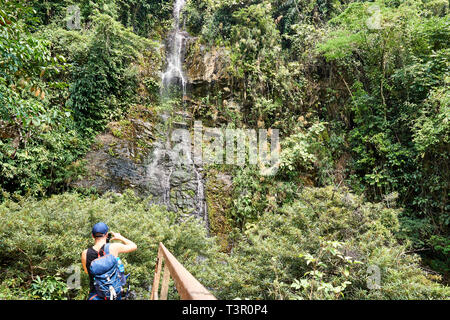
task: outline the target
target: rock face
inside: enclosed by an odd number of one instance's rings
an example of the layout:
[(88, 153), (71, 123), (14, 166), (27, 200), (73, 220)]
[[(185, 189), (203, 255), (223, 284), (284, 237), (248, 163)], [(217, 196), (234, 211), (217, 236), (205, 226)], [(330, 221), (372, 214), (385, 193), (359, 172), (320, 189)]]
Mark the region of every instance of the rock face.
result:
[(198, 84), (204, 82), (210, 83), (228, 78), (227, 69), (229, 62), (229, 56), (227, 51), (223, 48), (212, 47), (207, 50), (206, 47), (195, 42), (188, 42), (187, 53), (185, 60), (185, 67), (189, 83), (194, 84)]
[[(193, 158), (191, 153), (180, 152), (176, 146), (183, 143), (172, 136), (169, 129), (168, 134), (153, 145), (153, 151), (147, 160), (145, 176), (146, 189), (152, 196), (154, 202), (166, 205), (168, 209), (176, 212), (180, 212), (187, 216), (194, 215), (201, 219), (208, 227), (208, 220), (204, 190), (202, 170), (193, 163)], [(186, 149), (193, 150), (190, 145), (185, 145)]]
[(148, 147), (152, 142), (155, 139), (151, 130), (152, 125), (148, 122), (141, 120), (133, 120), (122, 124), (116, 123), (109, 123), (107, 131), (97, 136), (91, 150), (84, 158), (87, 172), (86, 176), (72, 183), (72, 186), (78, 188), (95, 188), (98, 192), (103, 193), (110, 191), (119, 193), (128, 188), (135, 188), (138, 193), (145, 193), (142, 184), (142, 179), (144, 171), (143, 162), (149, 152)]
[[(98, 135), (94, 147), (86, 156), (87, 176), (71, 184), (75, 187), (89, 188), (94, 187), (101, 193), (110, 191), (120, 193), (129, 188), (144, 197), (148, 197), (152, 203), (164, 205), (171, 211), (181, 212), (183, 217), (193, 215), (201, 219), (209, 230), (208, 213), (205, 192), (203, 170), (192, 162), (192, 154), (183, 153), (182, 158), (174, 146), (180, 143), (170, 135), (177, 129), (189, 129), (190, 115), (183, 104), (183, 108), (171, 114), (163, 113), (151, 120), (135, 115), (130, 119), (117, 123), (110, 123), (108, 132)], [(187, 101), (186, 88), (191, 95), (205, 96), (212, 90), (227, 89), (229, 58), (228, 52), (223, 48), (213, 47), (207, 49), (179, 27), (179, 10), (174, 10), (175, 26), (173, 31), (166, 40), (167, 60), (161, 81), (164, 88), (172, 85), (181, 86), (183, 90), (183, 101)], [(217, 217), (214, 228), (218, 229), (220, 224), (224, 221), (224, 209), (216, 209)], [(219, 199), (209, 198), (210, 202), (220, 202)], [(179, 0), (177, 4), (182, 6), (185, 1)], [(150, 110), (142, 110), (144, 114)]]
[[(184, 216), (194, 215), (203, 221), (208, 228), (208, 219), (204, 191), (202, 170), (194, 165), (190, 155), (181, 159), (180, 154), (174, 146), (178, 141), (171, 141), (171, 126), (168, 122), (169, 116), (163, 114), (155, 125), (140, 119), (133, 119), (127, 122), (126, 128), (119, 128), (115, 125), (110, 125), (108, 131), (97, 136), (94, 146), (85, 158), (86, 162), (87, 174), (84, 178), (72, 183), (73, 187), (89, 188), (94, 187), (98, 192), (103, 193), (109, 191), (119, 193), (130, 188), (143, 197), (148, 197), (151, 203), (165, 205), (171, 211), (179, 212)], [(133, 136), (127, 136), (131, 131)]]
[(231, 210), (233, 206), (232, 197), (232, 179), (231, 175), (213, 168), (209, 168), (206, 173), (206, 200), (208, 207), (208, 213), (211, 233), (215, 234), (223, 252), (230, 252), (232, 247), (232, 242), (230, 236), (232, 229), (229, 219)]

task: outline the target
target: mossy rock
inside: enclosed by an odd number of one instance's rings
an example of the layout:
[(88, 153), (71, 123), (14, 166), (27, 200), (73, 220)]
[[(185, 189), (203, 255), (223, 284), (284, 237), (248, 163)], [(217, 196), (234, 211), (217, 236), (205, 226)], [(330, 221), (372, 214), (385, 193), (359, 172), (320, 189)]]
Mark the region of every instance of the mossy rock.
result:
[(226, 174), (222, 173), (215, 169), (209, 169), (206, 173), (206, 201), (208, 209), (208, 213), (210, 232), (217, 237), (220, 247), (223, 252), (229, 252), (231, 249), (231, 245), (229, 239), (232, 228), (228, 218), (232, 203), (231, 191), (232, 187), (229, 178)]

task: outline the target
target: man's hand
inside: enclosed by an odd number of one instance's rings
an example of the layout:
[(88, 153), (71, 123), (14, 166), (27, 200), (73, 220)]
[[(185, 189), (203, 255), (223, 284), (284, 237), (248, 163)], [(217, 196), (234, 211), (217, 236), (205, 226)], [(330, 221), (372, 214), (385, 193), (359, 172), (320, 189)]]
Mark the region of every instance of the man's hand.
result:
[(134, 251), (137, 249), (137, 245), (135, 243), (128, 239), (124, 237), (119, 233), (117, 233), (111, 232), (112, 236), (111, 240), (118, 240), (122, 242), (122, 244), (118, 243), (115, 243), (111, 244), (110, 249), (111, 253), (116, 256), (121, 253), (126, 253)]
[(118, 233), (111, 232), (112, 236), (110, 240), (118, 240), (123, 242), (124, 237), (120, 235), (122, 234)]

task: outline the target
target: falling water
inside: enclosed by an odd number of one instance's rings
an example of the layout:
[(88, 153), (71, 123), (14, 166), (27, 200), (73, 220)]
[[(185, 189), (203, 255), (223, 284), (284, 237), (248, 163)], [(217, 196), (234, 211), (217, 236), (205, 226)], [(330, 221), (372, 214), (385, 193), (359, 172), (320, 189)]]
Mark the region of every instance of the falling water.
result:
[(186, 79), (182, 68), (183, 62), (183, 51), (184, 43), (186, 39), (186, 32), (180, 28), (180, 14), (185, 4), (186, 0), (176, 0), (173, 11), (174, 19), (174, 25), (173, 30), (170, 37), (170, 44), (168, 48), (167, 63), (167, 67), (165, 71), (162, 75), (163, 90), (167, 90), (170, 84), (174, 82), (181, 82), (181, 86), (184, 98), (186, 91)]
[[(181, 142), (174, 137), (174, 129), (185, 129), (189, 127), (187, 123), (191, 122), (191, 115), (186, 109), (186, 104), (177, 104), (178, 110), (167, 110), (159, 114), (159, 119), (149, 122), (138, 119), (131, 120), (136, 127), (136, 138), (140, 140), (142, 138), (145, 143), (152, 141), (148, 149), (149, 154), (138, 161), (131, 158), (129, 151), (134, 149), (127, 139), (121, 140), (114, 148), (114, 153), (118, 152), (120, 156), (110, 156), (110, 146), (106, 146), (95, 153), (96, 161), (93, 165), (103, 174), (95, 175), (95, 179), (87, 181), (80, 181), (80, 186), (87, 184), (98, 188), (104, 191), (123, 192), (130, 187), (138, 194), (147, 197), (151, 204), (165, 205), (170, 211), (178, 212), (182, 218), (193, 216), (202, 220), (209, 231), (204, 179), (201, 166), (196, 166), (193, 160), (192, 152), (186, 150), (183, 157), (179, 157), (178, 150), (174, 147)], [(169, 36), (166, 44), (167, 52), (167, 68), (161, 74), (161, 80), (166, 87), (169, 83), (182, 90), (185, 94), (187, 80), (182, 72), (184, 47), (190, 35), (184, 31), (180, 30), (180, 13), (186, 0), (176, 0), (174, 11), (174, 30)], [(183, 118), (183, 124), (179, 121), (173, 121), (172, 115)], [(191, 146), (191, 141), (179, 139)], [(190, 133), (185, 131), (187, 137), (190, 137)]]
[[(207, 229), (209, 229), (208, 223), (207, 208), (205, 196), (205, 188), (201, 172), (201, 168), (197, 168), (190, 154), (186, 154), (187, 158), (181, 165), (178, 158), (178, 154), (171, 149), (170, 142), (170, 129), (166, 128), (162, 135), (165, 140), (155, 144), (155, 148), (152, 155), (148, 160), (148, 164), (146, 174), (147, 179), (152, 186), (153, 193), (161, 200), (159, 202), (165, 204), (169, 209), (177, 211), (179, 208), (184, 212), (190, 212), (203, 220)], [(187, 80), (183, 72), (184, 50), (185, 44), (189, 34), (181, 28), (180, 14), (185, 4), (186, 0), (175, 0), (173, 12), (174, 20), (173, 29), (169, 37), (166, 45), (167, 51), (167, 58), (166, 69), (161, 75), (162, 84), (161, 93), (162, 98), (166, 97), (171, 86), (181, 88), (183, 95), (183, 102), (182, 107), (184, 108), (184, 98), (186, 95), (186, 88)], [(185, 121), (188, 121), (189, 114), (185, 110), (181, 111), (179, 110), (178, 114), (182, 114)], [(186, 189), (191, 190), (196, 194), (192, 198), (188, 199)], [(162, 121), (166, 123), (170, 114), (161, 114)]]

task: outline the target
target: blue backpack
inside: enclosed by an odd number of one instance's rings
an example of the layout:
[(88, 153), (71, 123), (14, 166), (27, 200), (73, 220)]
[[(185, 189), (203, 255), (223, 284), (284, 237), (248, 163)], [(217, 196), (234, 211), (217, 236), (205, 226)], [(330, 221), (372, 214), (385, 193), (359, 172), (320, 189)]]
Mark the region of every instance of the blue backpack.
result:
[(118, 258), (109, 253), (109, 242), (104, 247), (104, 255), (100, 256), (91, 262), (90, 271), (94, 278), (94, 284), (97, 293), (100, 298), (114, 300), (120, 298), (122, 287), (127, 282), (123, 272), (119, 268)]

